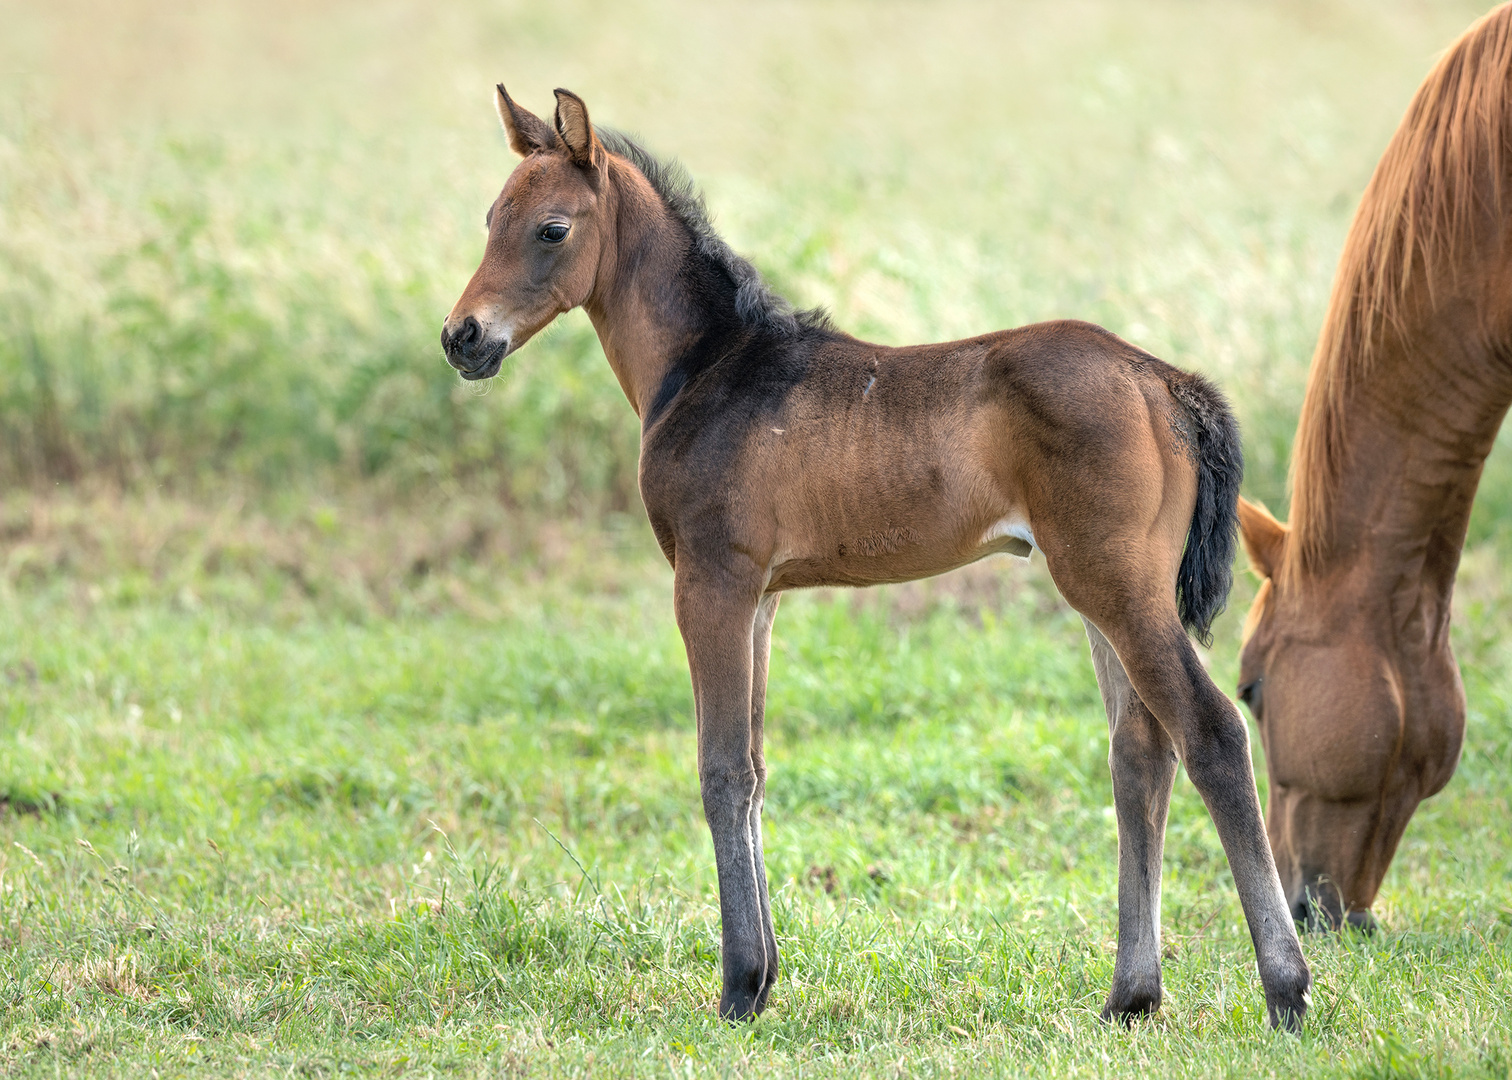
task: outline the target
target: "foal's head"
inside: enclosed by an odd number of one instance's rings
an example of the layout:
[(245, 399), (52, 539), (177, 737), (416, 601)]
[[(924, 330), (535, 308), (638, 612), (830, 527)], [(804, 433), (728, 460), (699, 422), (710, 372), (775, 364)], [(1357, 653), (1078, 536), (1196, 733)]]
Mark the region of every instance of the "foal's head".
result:
[(1464, 723), (1464, 696), (1450, 648), (1402, 639), (1365, 566), (1321, 580), (1294, 571), (1291, 532), (1261, 508), (1240, 500), (1241, 531), (1252, 566), (1264, 578), (1248, 618), (1241, 658), (1239, 693), (1260, 728), (1270, 784), (1266, 821), (1282, 882), (1295, 918), (1315, 927), (1374, 926), (1370, 909), (1401, 836), (1420, 801), (1441, 789), (1455, 770)]
[(442, 326), (441, 342), (449, 363), (468, 380), (485, 379), (498, 373), (503, 359), (560, 314), (589, 300), (606, 243), (604, 205), (607, 186), (607, 154), (591, 126), (585, 104), (575, 95), (559, 88), (553, 126), (512, 102), (502, 84), (497, 87), (496, 107), (511, 147), (523, 157), (485, 217), (489, 233), (483, 261)]

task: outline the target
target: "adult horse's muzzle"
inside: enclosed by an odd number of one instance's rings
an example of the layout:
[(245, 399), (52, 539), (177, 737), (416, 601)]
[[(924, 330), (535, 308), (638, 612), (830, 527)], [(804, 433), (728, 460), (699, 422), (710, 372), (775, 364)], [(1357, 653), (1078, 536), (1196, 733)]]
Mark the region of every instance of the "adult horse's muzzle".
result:
[(445, 322), (441, 334), (441, 344), (448, 362), (465, 380), (474, 381), (490, 378), (499, 372), (503, 360), (510, 350), (510, 340), (507, 336), (490, 341), (486, 339), (482, 327), (474, 316), (467, 316), (454, 333)]
[(1308, 875), (1306, 883), (1286, 890), (1292, 915), (1299, 928), (1309, 932), (1338, 931), (1347, 926), (1366, 934), (1373, 933), (1377, 928), (1377, 921), (1369, 908), (1345, 908), (1339, 890), (1325, 873)]

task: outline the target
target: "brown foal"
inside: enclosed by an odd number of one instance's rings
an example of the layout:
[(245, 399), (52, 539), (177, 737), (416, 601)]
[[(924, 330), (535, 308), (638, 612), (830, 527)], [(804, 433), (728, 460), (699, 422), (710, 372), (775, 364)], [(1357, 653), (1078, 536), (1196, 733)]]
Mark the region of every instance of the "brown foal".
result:
[(1418, 802), (1443, 788), (1456, 768), (1465, 728), (1466, 702), (1449, 636), (1452, 591), (1475, 489), (1512, 395), (1512, 239), (1505, 191), (1512, 174), (1512, 6), (1501, 6), (1474, 25), (1448, 50), (1416, 94), (1360, 202), (1344, 249), (1299, 420), (1293, 463), (1290, 529), (1253, 504), (1240, 504), (1244, 543), (1263, 583), (1249, 616), (1239, 689), (1260, 729), (1270, 781), (1266, 824), (1294, 917), (1315, 927), (1372, 926), (1371, 904)]
[(1087, 323), (1053, 322), (946, 344), (893, 349), (856, 340), (769, 294), (754, 269), (718, 239), (685, 179), (620, 135), (595, 132), (581, 99), (560, 89), (552, 126), (513, 103), (500, 85), (495, 103), (519, 163), (490, 210), (484, 259), (445, 323), (441, 341), (451, 364), (470, 380), (496, 375), (504, 358), (564, 311), (584, 306), (642, 427), (640, 487), (653, 530), (675, 573), (674, 602), (691, 669), (697, 719), (699, 780), (717, 864), (723, 935), (722, 1016), (736, 1020), (761, 1013), (779, 971), (759, 825), (766, 777), (761, 740), (770, 638), (780, 594), (789, 588), (898, 582), (940, 573), (993, 553), (1042, 551), (1059, 590), (1084, 618), (1112, 732), (1110, 757), (1119, 827), (1119, 946), (1105, 1016), (1125, 1018), (1154, 1011), (1161, 999), (1159, 901), (1164, 824), (1178, 760), (1183, 761), (1217, 824), (1251, 930), (1272, 1023), (1297, 1028), (1305, 1011), (1310, 978), (1266, 842), (1243, 719), (1205, 674), (1185, 629), (1204, 634), (1228, 594), (1241, 464), (1237, 432), (1223, 399), (1207, 384)]

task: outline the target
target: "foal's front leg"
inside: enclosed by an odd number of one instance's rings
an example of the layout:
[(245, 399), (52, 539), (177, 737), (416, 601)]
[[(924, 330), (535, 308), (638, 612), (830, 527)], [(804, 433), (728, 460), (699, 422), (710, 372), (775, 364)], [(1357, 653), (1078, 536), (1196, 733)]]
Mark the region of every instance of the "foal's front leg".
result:
[(757, 609), (753, 632), (753, 671), (750, 720), (751, 753), (755, 774), (755, 788), (750, 811), (750, 829), (754, 854), (755, 875), (758, 888), (766, 962), (765, 980), (753, 1010), (758, 1014), (764, 1009), (770, 992), (778, 977), (779, 960), (769, 897), (762, 845), (761, 819), (764, 802), (766, 771), (764, 760), (764, 711), (772, 629), (780, 597), (776, 592), (763, 597)]
[(718, 1011), (724, 1019), (750, 1019), (765, 1005), (769, 965), (775, 974), (776, 955), (767, 952), (769, 914), (764, 915), (766, 889), (759, 845), (759, 784), (758, 758), (753, 754), (753, 645), (763, 582), (755, 569), (702, 566), (680, 556), (676, 569), (675, 610), (688, 654), (697, 718), (700, 785), (706, 820), (712, 836), (719, 886), (723, 949), (723, 987)]

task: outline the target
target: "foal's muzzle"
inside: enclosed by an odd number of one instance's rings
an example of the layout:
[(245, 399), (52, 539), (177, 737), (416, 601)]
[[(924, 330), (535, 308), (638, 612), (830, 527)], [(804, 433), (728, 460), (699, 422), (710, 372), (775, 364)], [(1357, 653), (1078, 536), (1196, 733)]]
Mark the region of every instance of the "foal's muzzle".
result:
[(454, 333), (444, 322), (441, 334), (441, 344), (449, 364), (468, 380), (486, 379), (498, 373), (504, 357), (509, 351), (508, 337), (491, 342), (485, 340), (482, 327), (474, 316), (467, 316)]

